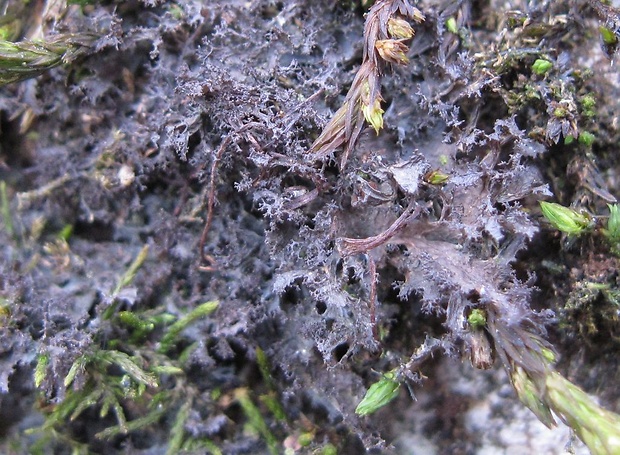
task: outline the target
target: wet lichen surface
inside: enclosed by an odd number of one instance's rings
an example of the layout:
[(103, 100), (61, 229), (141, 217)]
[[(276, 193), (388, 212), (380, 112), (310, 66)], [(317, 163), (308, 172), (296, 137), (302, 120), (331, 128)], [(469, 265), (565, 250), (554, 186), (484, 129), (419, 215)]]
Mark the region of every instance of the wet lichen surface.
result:
[[(574, 432), (555, 439), (550, 453), (564, 453), (564, 446), (596, 453), (619, 453), (618, 382), (620, 215), (618, 211), (618, 75), (615, 57), (620, 17), (614, 5), (595, 1), (266, 1), (142, 1), (118, 2), (3, 2), (0, 43), (0, 240), (0, 452), (5, 453), (410, 453), (471, 454), (521, 448), (540, 452), (536, 438), (555, 438), (514, 422), (566, 423)], [(580, 390), (597, 397), (600, 407)]]

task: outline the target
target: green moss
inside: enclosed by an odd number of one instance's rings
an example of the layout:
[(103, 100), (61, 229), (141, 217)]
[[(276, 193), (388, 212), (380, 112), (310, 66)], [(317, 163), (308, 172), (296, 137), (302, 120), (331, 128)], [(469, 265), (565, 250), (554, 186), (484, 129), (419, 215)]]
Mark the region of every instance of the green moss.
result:
[(310, 445), (314, 439), (315, 438), (315, 434), (311, 432), (307, 432), (301, 434), (298, 439), (299, 444), (303, 447), (306, 447)]
[(185, 16), (185, 14), (183, 10), (180, 6), (176, 4), (173, 4), (169, 7), (169, 11), (173, 18), (179, 21), (181, 21)]
[(68, 242), (70, 238), (73, 233), (73, 226), (71, 225), (65, 225), (57, 235), (58, 239)]
[(456, 34), (458, 34), (458, 28), (456, 20), (454, 17), (449, 17), (445, 22), (446, 29), (451, 33)]
[(190, 398), (181, 406), (175, 417), (174, 422), (171, 428), (166, 455), (174, 455), (180, 453), (185, 437), (185, 431), (184, 427), (190, 413), (192, 406), (192, 401)]
[(537, 59), (532, 66), (532, 70), (535, 74), (540, 75), (544, 75), (549, 72), (552, 68), (553, 67), (553, 63), (547, 60), (543, 59)]
[(595, 97), (591, 94), (589, 94), (582, 97), (580, 103), (583, 110), (584, 115), (590, 117), (594, 116), (595, 112), (594, 110), (596, 106), (596, 101)]
[(361, 402), (360, 402), (356, 408), (355, 413), (361, 416), (365, 416), (375, 412), (382, 407), (386, 405), (398, 396), (401, 383), (395, 379), (395, 375), (392, 371), (384, 375), (379, 381), (370, 386)]
[(484, 328), (486, 324), (486, 315), (484, 311), (476, 308), (477, 309), (473, 309), (467, 319), (467, 320), (470, 325), (474, 330), (478, 330)]
[(34, 41), (26, 40), (19, 42), (13, 42), (5, 40), (0, 40), (0, 85), (9, 84), (37, 76), (50, 69), (73, 60), (90, 52), (89, 44), (96, 38), (89, 35), (80, 36), (76, 34), (69, 35), (56, 35), (53, 40), (47, 41), (40, 40)]
[(234, 395), (236, 400), (240, 405), (249, 423), (250, 427), (256, 431), (266, 442), (270, 452), (274, 455), (278, 453), (278, 445), (275, 437), (270, 430), (265, 420), (258, 407), (254, 403), (250, 397), (248, 390), (243, 388), (235, 389)]
[(565, 233), (573, 235), (579, 235), (587, 231), (591, 225), (591, 218), (574, 210), (556, 203), (552, 203), (541, 201), (540, 204), (543, 214), (548, 221), (557, 229)]
[(578, 139), (579, 143), (585, 146), (590, 147), (594, 143), (595, 137), (592, 133), (585, 131), (581, 133), (580, 133)]
[(603, 42), (607, 45), (613, 45), (617, 44), (618, 40), (618, 38), (614, 32), (610, 29), (606, 27), (602, 26), (599, 29)]
[(212, 301), (201, 304), (189, 313), (181, 318), (168, 328), (160, 343), (159, 353), (160, 352), (164, 353), (171, 349), (174, 343), (182, 331), (194, 322), (209, 315), (216, 310), (220, 303)]
[(50, 358), (49, 354), (45, 353), (37, 355), (37, 360), (35, 369), (34, 374), (34, 379), (35, 387), (39, 388), (44, 380), (47, 372), (47, 368)]
[(104, 320), (110, 319), (115, 313), (119, 304), (116, 298), (123, 288), (124, 288), (132, 283), (138, 271), (142, 266), (147, 258), (149, 249), (148, 245), (144, 245), (136, 257), (129, 266), (125, 273), (120, 277), (116, 286), (111, 293), (112, 304), (105, 310), (102, 316)]
[(271, 393), (260, 395), (259, 400), (265, 405), (270, 412), (277, 420), (282, 422), (286, 421), (286, 414), (280, 402), (278, 397), (275, 392), (269, 392)]
[(269, 363), (267, 358), (263, 350), (260, 347), (256, 347), (256, 359), (262, 376), (265, 381), (270, 389), (274, 389), (274, 385), (273, 380), (271, 376)]
[(609, 217), (607, 221), (606, 229), (603, 230), (603, 232), (608, 241), (610, 245), (611, 252), (616, 255), (620, 256), (620, 207), (616, 204), (608, 204), (609, 212)]

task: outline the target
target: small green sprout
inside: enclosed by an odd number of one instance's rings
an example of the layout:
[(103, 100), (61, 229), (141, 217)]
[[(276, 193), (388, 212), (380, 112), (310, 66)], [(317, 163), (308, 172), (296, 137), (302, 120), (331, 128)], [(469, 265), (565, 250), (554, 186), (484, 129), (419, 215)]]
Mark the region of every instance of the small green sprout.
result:
[(541, 76), (544, 75), (550, 71), (553, 66), (553, 63), (545, 59), (537, 59), (532, 66), (532, 71), (536, 74)]
[(73, 232), (73, 226), (69, 224), (66, 224), (60, 231), (57, 235), (58, 239), (68, 242)]
[(446, 29), (451, 33), (456, 34), (458, 34), (458, 28), (456, 20), (454, 17), (449, 17), (445, 22)]
[(610, 213), (607, 225), (607, 236), (611, 239), (616, 241), (620, 241), (620, 212), (617, 204), (608, 204), (608, 206)]
[(211, 391), (210, 396), (211, 400), (216, 401), (220, 399), (222, 397), (223, 393), (221, 388), (217, 387), (212, 390)]
[[(602, 44), (601, 46), (606, 55), (610, 58), (615, 54), (619, 45), (619, 37), (620, 37), (617, 25), (614, 23), (611, 28), (605, 27), (607, 26), (602, 26), (599, 28)], [(614, 21), (618, 21), (615, 18)]]
[(169, 365), (150, 366), (150, 370), (154, 373), (161, 375), (179, 376), (184, 374), (184, 370), (178, 367)]
[[(112, 300), (115, 300), (118, 295), (124, 288), (132, 283), (136, 275), (148, 256), (149, 246), (145, 245), (141, 250), (125, 272), (121, 277), (111, 294)], [(114, 314), (118, 306), (118, 302), (115, 302), (103, 311), (102, 318), (105, 320), (109, 320)]]
[(582, 107), (585, 109), (593, 109), (596, 105), (596, 101), (595, 97), (591, 94), (589, 94), (582, 97), (581, 101)]
[(614, 254), (620, 254), (620, 212), (618, 204), (607, 204), (610, 212), (608, 220), (606, 229), (603, 230), (603, 232), (606, 237), (611, 244), (611, 249)]
[(575, 137), (571, 135), (567, 135), (564, 139), (564, 143), (565, 145), (569, 145), (571, 144), (575, 141)]
[(574, 210), (556, 203), (551, 203), (543, 201), (540, 201), (541, 210), (546, 219), (557, 229), (570, 235), (580, 235), (590, 228), (592, 223), (590, 217)]
[(183, 10), (179, 5), (175, 4), (174, 4), (170, 7), (169, 11), (171, 15), (175, 20), (180, 21), (184, 19), (185, 14)]
[(151, 374), (144, 371), (131, 356), (123, 352), (112, 350), (101, 350), (94, 354), (85, 354), (79, 357), (72, 365), (64, 380), (65, 387), (69, 387), (73, 382), (79, 372), (85, 371), (87, 366), (92, 366), (101, 370), (105, 369), (110, 365), (115, 365), (126, 373), (132, 379), (138, 384), (154, 388), (158, 386), (156, 378)]
[(581, 133), (580, 132), (578, 139), (579, 143), (585, 146), (591, 146), (594, 142), (595, 138), (594, 134), (593, 134), (589, 132), (585, 131)]
[(141, 366), (138, 365), (133, 357), (123, 352), (111, 350), (105, 351), (101, 350), (98, 359), (102, 364), (115, 365), (121, 369), (138, 384), (154, 388), (158, 386), (157, 379), (151, 374), (144, 371)]
[(143, 264), (147, 257), (149, 248), (148, 245), (145, 245), (138, 254), (127, 270), (121, 278), (113, 292), (113, 296), (117, 294), (125, 287), (132, 283), (134, 279), (137, 272)]
[(472, 328), (476, 330), (481, 329), (485, 326), (487, 321), (485, 312), (482, 310), (477, 308), (473, 309), (467, 319), (468, 322)]
[(35, 387), (39, 388), (43, 382), (46, 376), (46, 372), (50, 357), (48, 353), (43, 354), (39, 354), (37, 357), (37, 362), (34, 373), (34, 379)]
[(355, 413), (361, 416), (365, 416), (375, 412), (380, 408), (386, 405), (398, 396), (401, 383), (396, 380), (396, 376), (394, 372), (388, 372), (377, 382), (371, 385), (364, 397), (357, 407)]
[(432, 171), (425, 175), (425, 179), (429, 184), (436, 185), (441, 185), (445, 183), (449, 180), (449, 175), (437, 170), (436, 171)]
[(79, 371), (84, 371), (84, 370), (88, 362), (88, 359), (86, 355), (82, 355), (73, 363), (67, 374), (64, 379), (64, 386), (69, 387), (73, 382)]
[(95, 437), (99, 439), (107, 439), (119, 435), (123, 435), (132, 432), (137, 431), (149, 426), (153, 425), (159, 421), (165, 413), (165, 408), (156, 409), (139, 418), (126, 422), (122, 425), (116, 425), (105, 429), (95, 434)]
[(586, 94), (581, 100), (582, 114), (589, 118), (596, 116), (595, 106), (596, 108), (596, 101), (595, 97), (591, 94)]
[(131, 311), (121, 311), (118, 315), (118, 320), (124, 325), (132, 329), (132, 340), (139, 340), (145, 337), (155, 329), (155, 324), (150, 320), (146, 320)]
[(613, 45), (617, 44), (618, 40), (618, 38), (614, 32), (610, 29), (606, 27), (602, 26), (599, 29), (603, 43), (607, 45)]
[(256, 351), (256, 360), (262, 376), (268, 386), (271, 390), (275, 390), (275, 386), (274, 386), (270, 371), (270, 367), (269, 362), (265, 353), (260, 347), (257, 347), (255, 353)]
[(154, 322), (144, 320), (137, 315), (133, 312), (129, 311), (121, 311), (118, 316), (121, 323), (135, 329), (143, 331), (148, 332), (152, 331), (155, 327)]

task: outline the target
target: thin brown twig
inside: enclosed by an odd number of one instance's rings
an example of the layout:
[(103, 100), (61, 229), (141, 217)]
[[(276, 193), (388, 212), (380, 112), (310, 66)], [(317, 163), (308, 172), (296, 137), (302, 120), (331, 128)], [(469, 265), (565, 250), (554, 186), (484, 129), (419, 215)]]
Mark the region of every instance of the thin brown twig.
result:
[(206, 241), (213, 219), (216, 191), (215, 186), (215, 181), (218, 167), (224, 152), (230, 144), (234, 136), (241, 134), (252, 128), (259, 127), (263, 127), (263, 125), (257, 122), (250, 122), (245, 124), (227, 136), (222, 142), (218, 148), (214, 156), (211, 167), (209, 183), (209, 190), (207, 196), (207, 212), (205, 224), (200, 238), (199, 245), (200, 253), (202, 262), (209, 265), (200, 265), (199, 270), (207, 272), (211, 272), (217, 270), (214, 257), (204, 252)]
[[(425, 377), (418, 372), (422, 366), (428, 359), (433, 357), (434, 353), (443, 347), (442, 343), (439, 339), (427, 337), (423, 344), (412, 354), (408, 362), (400, 366), (398, 375), (406, 377), (415, 382), (416, 382)], [(415, 400), (415, 397), (412, 392), (412, 396)]]
[(365, 253), (372, 249), (382, 245), (394, 236), (410, 219), (418, 216), (421, 211), (420, 207), (413, 200), (403, 213), (386, 230), (375, 236), (359, 239), (342, 237), (337, 239), (337, 247), (341, 255), (345, 257), (360, 253)]
[(376, 325), (376, 313), (377, 291), (377, 277), (376, 264), (374, 260), (369, 255), (368, 259), (369, 263), (370, 289), (369, 301), (370, 313), (370, 319), (372, 327), (373, 336), (376, 341), (380, 342)]

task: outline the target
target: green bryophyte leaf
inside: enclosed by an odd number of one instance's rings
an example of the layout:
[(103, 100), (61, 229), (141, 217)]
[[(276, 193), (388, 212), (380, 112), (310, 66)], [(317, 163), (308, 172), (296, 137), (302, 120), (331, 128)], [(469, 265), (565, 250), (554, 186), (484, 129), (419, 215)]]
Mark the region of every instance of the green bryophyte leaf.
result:
[(379, 381), (371, 385), (361, 402), (358, 405), (355, 411), (356, 414), (363, 416), (373, 413), (390, 402), (398, 396), (401, 383), (395, 380), (395, 374), (391, 372), (385, 374)]
[(541, 201), (540, 204), (543, 214), (548, 221), (557, 229), (565, 233), (572, 235), (578, 235), (583, 233), (589, 229), (591, 225), (591, 218), (586, 215), (569, 208), (556, 203), (552, 203)]

